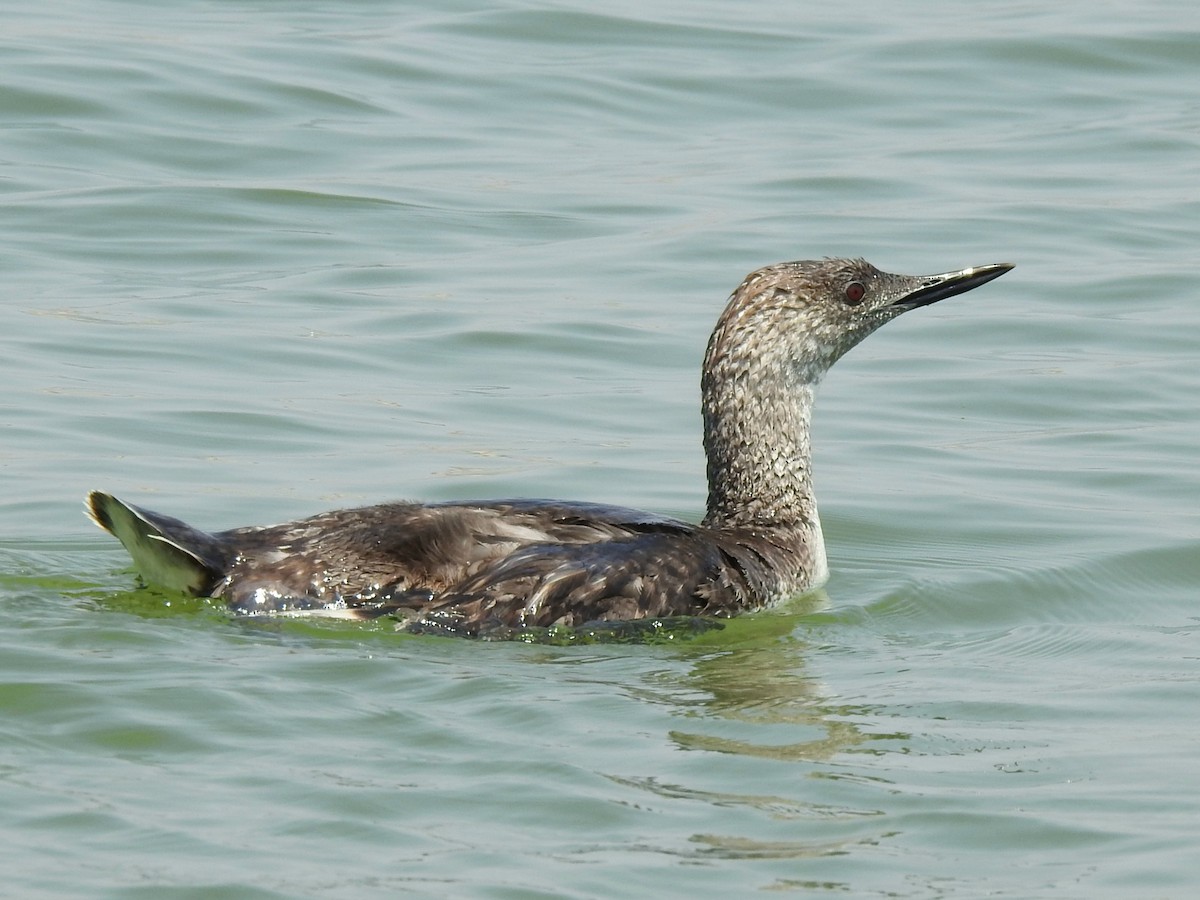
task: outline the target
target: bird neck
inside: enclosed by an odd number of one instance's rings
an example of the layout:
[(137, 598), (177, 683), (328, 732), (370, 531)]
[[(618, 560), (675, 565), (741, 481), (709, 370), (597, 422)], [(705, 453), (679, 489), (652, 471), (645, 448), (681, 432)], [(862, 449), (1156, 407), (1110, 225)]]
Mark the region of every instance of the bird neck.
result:
[(763, 373), (723, 371), (719, 369), (705, 372), (703, 387), (704, 445), (706, 450), (709, 492), (705, 526), (714, 527), (809, 529), (820, 533), (811, 474), (810, 420), (816, 382), (796, 381), (794, 369), (785, 376), (761, 378)]

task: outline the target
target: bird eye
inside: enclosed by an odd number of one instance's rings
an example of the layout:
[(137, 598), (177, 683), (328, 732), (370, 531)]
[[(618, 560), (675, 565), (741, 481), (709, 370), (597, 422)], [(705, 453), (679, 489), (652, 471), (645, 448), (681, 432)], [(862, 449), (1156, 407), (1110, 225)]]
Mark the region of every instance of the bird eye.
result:
[(855, 281), (846, 285), (845, 292), (845, 300), (850, 305), (856, 305), (861, 302), (865, 295), (866, 289), (862, 283)]

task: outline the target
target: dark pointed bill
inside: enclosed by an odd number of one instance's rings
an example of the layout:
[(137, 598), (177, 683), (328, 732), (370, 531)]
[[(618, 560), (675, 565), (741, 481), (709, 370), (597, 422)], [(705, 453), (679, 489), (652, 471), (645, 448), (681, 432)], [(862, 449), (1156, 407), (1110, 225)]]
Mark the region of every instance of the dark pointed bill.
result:
[(920, 276), (914, 279), (919, 285), (916, 289), (890, 304), (908, 310), (928, 305), (973, 289), (998, 277), (1013, 268), (1013, 264), (1001, 263), (968, 268), (957, 272), (926, 276)]

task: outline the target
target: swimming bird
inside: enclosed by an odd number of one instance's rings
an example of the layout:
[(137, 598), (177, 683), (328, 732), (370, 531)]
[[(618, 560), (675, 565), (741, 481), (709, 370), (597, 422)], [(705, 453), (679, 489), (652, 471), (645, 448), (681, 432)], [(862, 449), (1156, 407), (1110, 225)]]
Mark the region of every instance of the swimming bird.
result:
[(786, 262), (755, 270), (734, 290), (708, 342), (701, 378), (703, 429), (708, 485), (707, 513), (698, 524), (624, 508), (589, 503), (530, 500), (430, 503), (399, 502), (328, 512), (285, 524), (237, 528), (211, 534), (95, 490), (87, 496), (87, 515), (122, 542), (145, 581), (198, 596), (218, 598), (239, 614), (321, 614), (364, 619), (392, 613), (411, 629), (475, 636), (518, 630), (674, 616), (727, 617), (814, 590), (827, 581), (829, 570), (813, 487), (809, 428), (815, 390), (832, 364), (870, 333), (903, 313), (973, 289), (1011, 270), (1011, 264), (992, 264), (929, 276), (888, 275), (860, 258)]

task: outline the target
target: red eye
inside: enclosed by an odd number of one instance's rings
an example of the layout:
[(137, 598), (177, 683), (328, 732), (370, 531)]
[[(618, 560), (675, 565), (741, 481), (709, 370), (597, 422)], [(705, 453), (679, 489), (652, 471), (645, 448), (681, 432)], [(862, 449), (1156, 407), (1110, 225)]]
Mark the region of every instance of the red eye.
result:
[(848, 284), (845, 289), (845, 299), (848, 304), (852, 305), (856, 305), (861, 302), (865, 295), (866, 289), (862, 283), (856, 281)]

